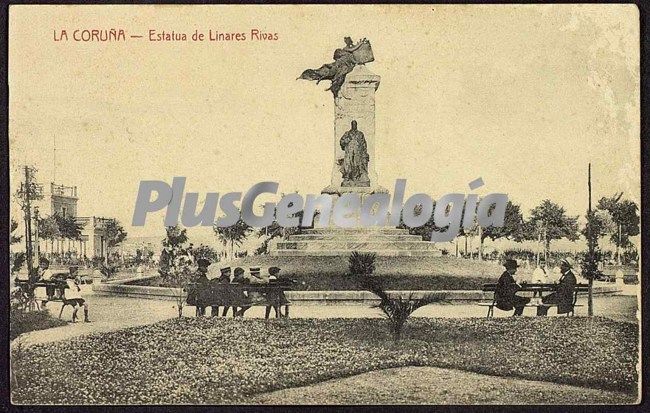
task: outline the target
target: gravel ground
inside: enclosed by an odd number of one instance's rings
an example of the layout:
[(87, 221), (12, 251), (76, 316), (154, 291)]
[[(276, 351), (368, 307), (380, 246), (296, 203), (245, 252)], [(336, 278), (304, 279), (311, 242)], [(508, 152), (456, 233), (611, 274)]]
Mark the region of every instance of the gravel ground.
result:
[(375, 371), (341, 379), (334, 379), (309, 386), (281, 390), (255, 396), (249, 402), (253, 404), (440, 404), (627, 404), (636, 402), (635, 398), (627, 394), (552, 383), (499, 377), (461, 371), (431, 367), (404, 367)]
[[(125, 328), (150, 324), (178, 316), (174, 301), (161, 301), (122, 297), (94, 295), (90, 285), (84, 285), (81, 292), (89, 304), (92, 323), (77, 323), (51, 329), (31, 332), (23, 335), (22, 340), (25, 345), (58, 341), (88, 334), (113, 331)], [(347, 304), (335, 305), (293, 305), (290, 310), (290, 318), (377, 318), (382, 317), (380, 310), (371, 308), (367, 305)], [(637, 322), (637, 297), (627, 296), (607, 296), (594, 298), (594, 313), (618, 321)], [(413, 317), (457, 318), (484, 317), (487, 309), (472, 303), (449, 305), (430, 305), (417, 310)], [(254, 307), (246, 312), (246, 318), (264, 318), (264, 307)], [(586, 298), (580, 298), (578, 303), (585, 306), (576, 308), (576, 316), (587, 315)], [(48, 310), (57, 317), (62, 304), (54, 302), (48, 304)], [(497, 310), (494, 317), (508, 317), (513, 313)], [(72, 311), (69, 307), (64, 310), (63, 319), (70, 321)], [(184, 316), (194, 316), (194, 307), (185, 307)], [(526, 308), (524, 316), (535, 316), (535, 308)], [(553, 309), (549, 315), (553, 316)]]

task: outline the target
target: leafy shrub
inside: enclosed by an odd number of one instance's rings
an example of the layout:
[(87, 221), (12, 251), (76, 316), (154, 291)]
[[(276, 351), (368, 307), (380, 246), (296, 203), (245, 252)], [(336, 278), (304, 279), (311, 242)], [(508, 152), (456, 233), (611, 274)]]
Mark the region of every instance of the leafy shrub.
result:
[(117, 272), (119, 268), (119, 266), (110, 264), (101, 264), (100, 267), (100, 271), (104, 279), (109, 279), (113, 277)]
[(435, 303), (446, 302), (444, 294), (438, 293), (431, 293), (419, 298), (414, 298), (413, 293), (409, 294), (408, 299), (401, 296), (395, 297), (390, 297), (386, 291), (379, 278), (370, 276), (360, 276), (359, 278), (361, 285), (380, 298), (380, 303), (372, 307), (381, 309), (385, 316), (390, 320), (394, 340), (401, 340), (403, 329), (408, 319), (415, 310), (424, 306)]
[(372, 253), (361, 253), (354, 251), (349, 258), (349, 273), (356, 276), (361, 276), (370, 275), (374, 273), (375, 269), (375, 264), (376, 254)]
[(25, 312), (19, 309), (12, 308), (10, 311), (10, 341), (22, 334), (27, 332), (46, 329), (66, 325), (67, 322), (51, 316), (46, 310), (39, 311)]
[(380, 303), (374, 307), (381, 309), (385, 316), (390, 320), (394, 339), (397, 340), (401, 339), (403, 329), (407, 320), (414, 311), (423, 306), (437, 302), (445, 301), (440, 294), (430, 294), (418, 299), (413, 298), (412, 292), (406, 300), (400, 296), (396, 298), (389, 297), (383, 284), (381, 279), (373, 276), (375, 269), (375, 264), (376, 254), (372, 253), (359, 253), (354, 250), (349, 259), (349, 271), (354, 277), (358, 279), (361, 286), (376, 295), (381, 299)]

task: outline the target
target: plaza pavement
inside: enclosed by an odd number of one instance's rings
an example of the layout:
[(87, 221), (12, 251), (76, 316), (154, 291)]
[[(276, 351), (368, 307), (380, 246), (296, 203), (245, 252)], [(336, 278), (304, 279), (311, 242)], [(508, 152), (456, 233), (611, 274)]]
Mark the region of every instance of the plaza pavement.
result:
[[(26, 345), (64, 340), (83, 335), (110, 331), (154, 323), (163, 320), (177, 317), (176, 303), (172, 301), (147, 300), (134, 298), (96, 295), (92, 292), (91, 285), (82, 285), (82, 293), (89, 303), (91, 323), (79, 322), (60, 327), (26, 333), (20, 340)], [(290, 318), (359, 318), (382, 317), (381, 311), (368, 305), (350, 304), (338, 304), (336, 305), (295, 305), (290, 307)], [(594, 297), (594, 314), (605, 316), (619, 321), (636, 322), (636, 297), (608, 296), (609, 297)], [(463, 318), (470, 317), (485, 317), (487, 307), (481, 307), (472, 302), (464, 304), (430, 305), (416, 311), (413, 317)], [(253, 307), (246, 312), (246, 317), (263, 318), (265, 308), (261, 307)], [(576, 315), (587, 315), (586, 298), (579, 298), (578, 303), (584, 306), (576, 308)], [(57, 317), (62, 303), (52, 302), (46, 308)], [(183, 316), (194, 316), (195, 307), (184, 307)], [(72, 309), (68, 306), (64, 311), (62, 319), (71, 320)], [(512, 312), (505, 312), (495, 309), (495, 317), (509, 317)], [(535, 308), (526, 308), (524, 316), (535, 316)], [(78, 314), (83, 318), (81, 309)]]

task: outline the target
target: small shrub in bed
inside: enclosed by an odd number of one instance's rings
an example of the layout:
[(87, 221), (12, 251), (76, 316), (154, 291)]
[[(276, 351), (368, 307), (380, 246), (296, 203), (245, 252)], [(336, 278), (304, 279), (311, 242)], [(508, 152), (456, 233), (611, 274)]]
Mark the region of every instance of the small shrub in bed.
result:
[(51, 316), (47, 311), (39, 311), (25, 312), (19, 309), (10, 309), (10, 341), (22, 334), (27, 332), (46, 329), (66, 325), (67, 322)]

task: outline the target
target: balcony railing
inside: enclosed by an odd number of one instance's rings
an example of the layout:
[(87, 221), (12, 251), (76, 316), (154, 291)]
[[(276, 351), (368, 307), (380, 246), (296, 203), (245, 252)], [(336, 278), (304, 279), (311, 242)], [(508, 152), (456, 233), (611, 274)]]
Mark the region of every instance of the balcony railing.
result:
[(92, 223), (93, 228), (103, 228), (109, 222), (114, 220), (110, 218), (98, 217), (92, 216), (94, 217), (75, 217), (76, 222), (84, 226), (88, 224), (88, 223)]
[(62, 196), (67, 197), (77, 198), (77, 187), (75, 186), (68, 186), (60, 185), (53, 183), (51, 183), (51, 191), (52, 195)]

